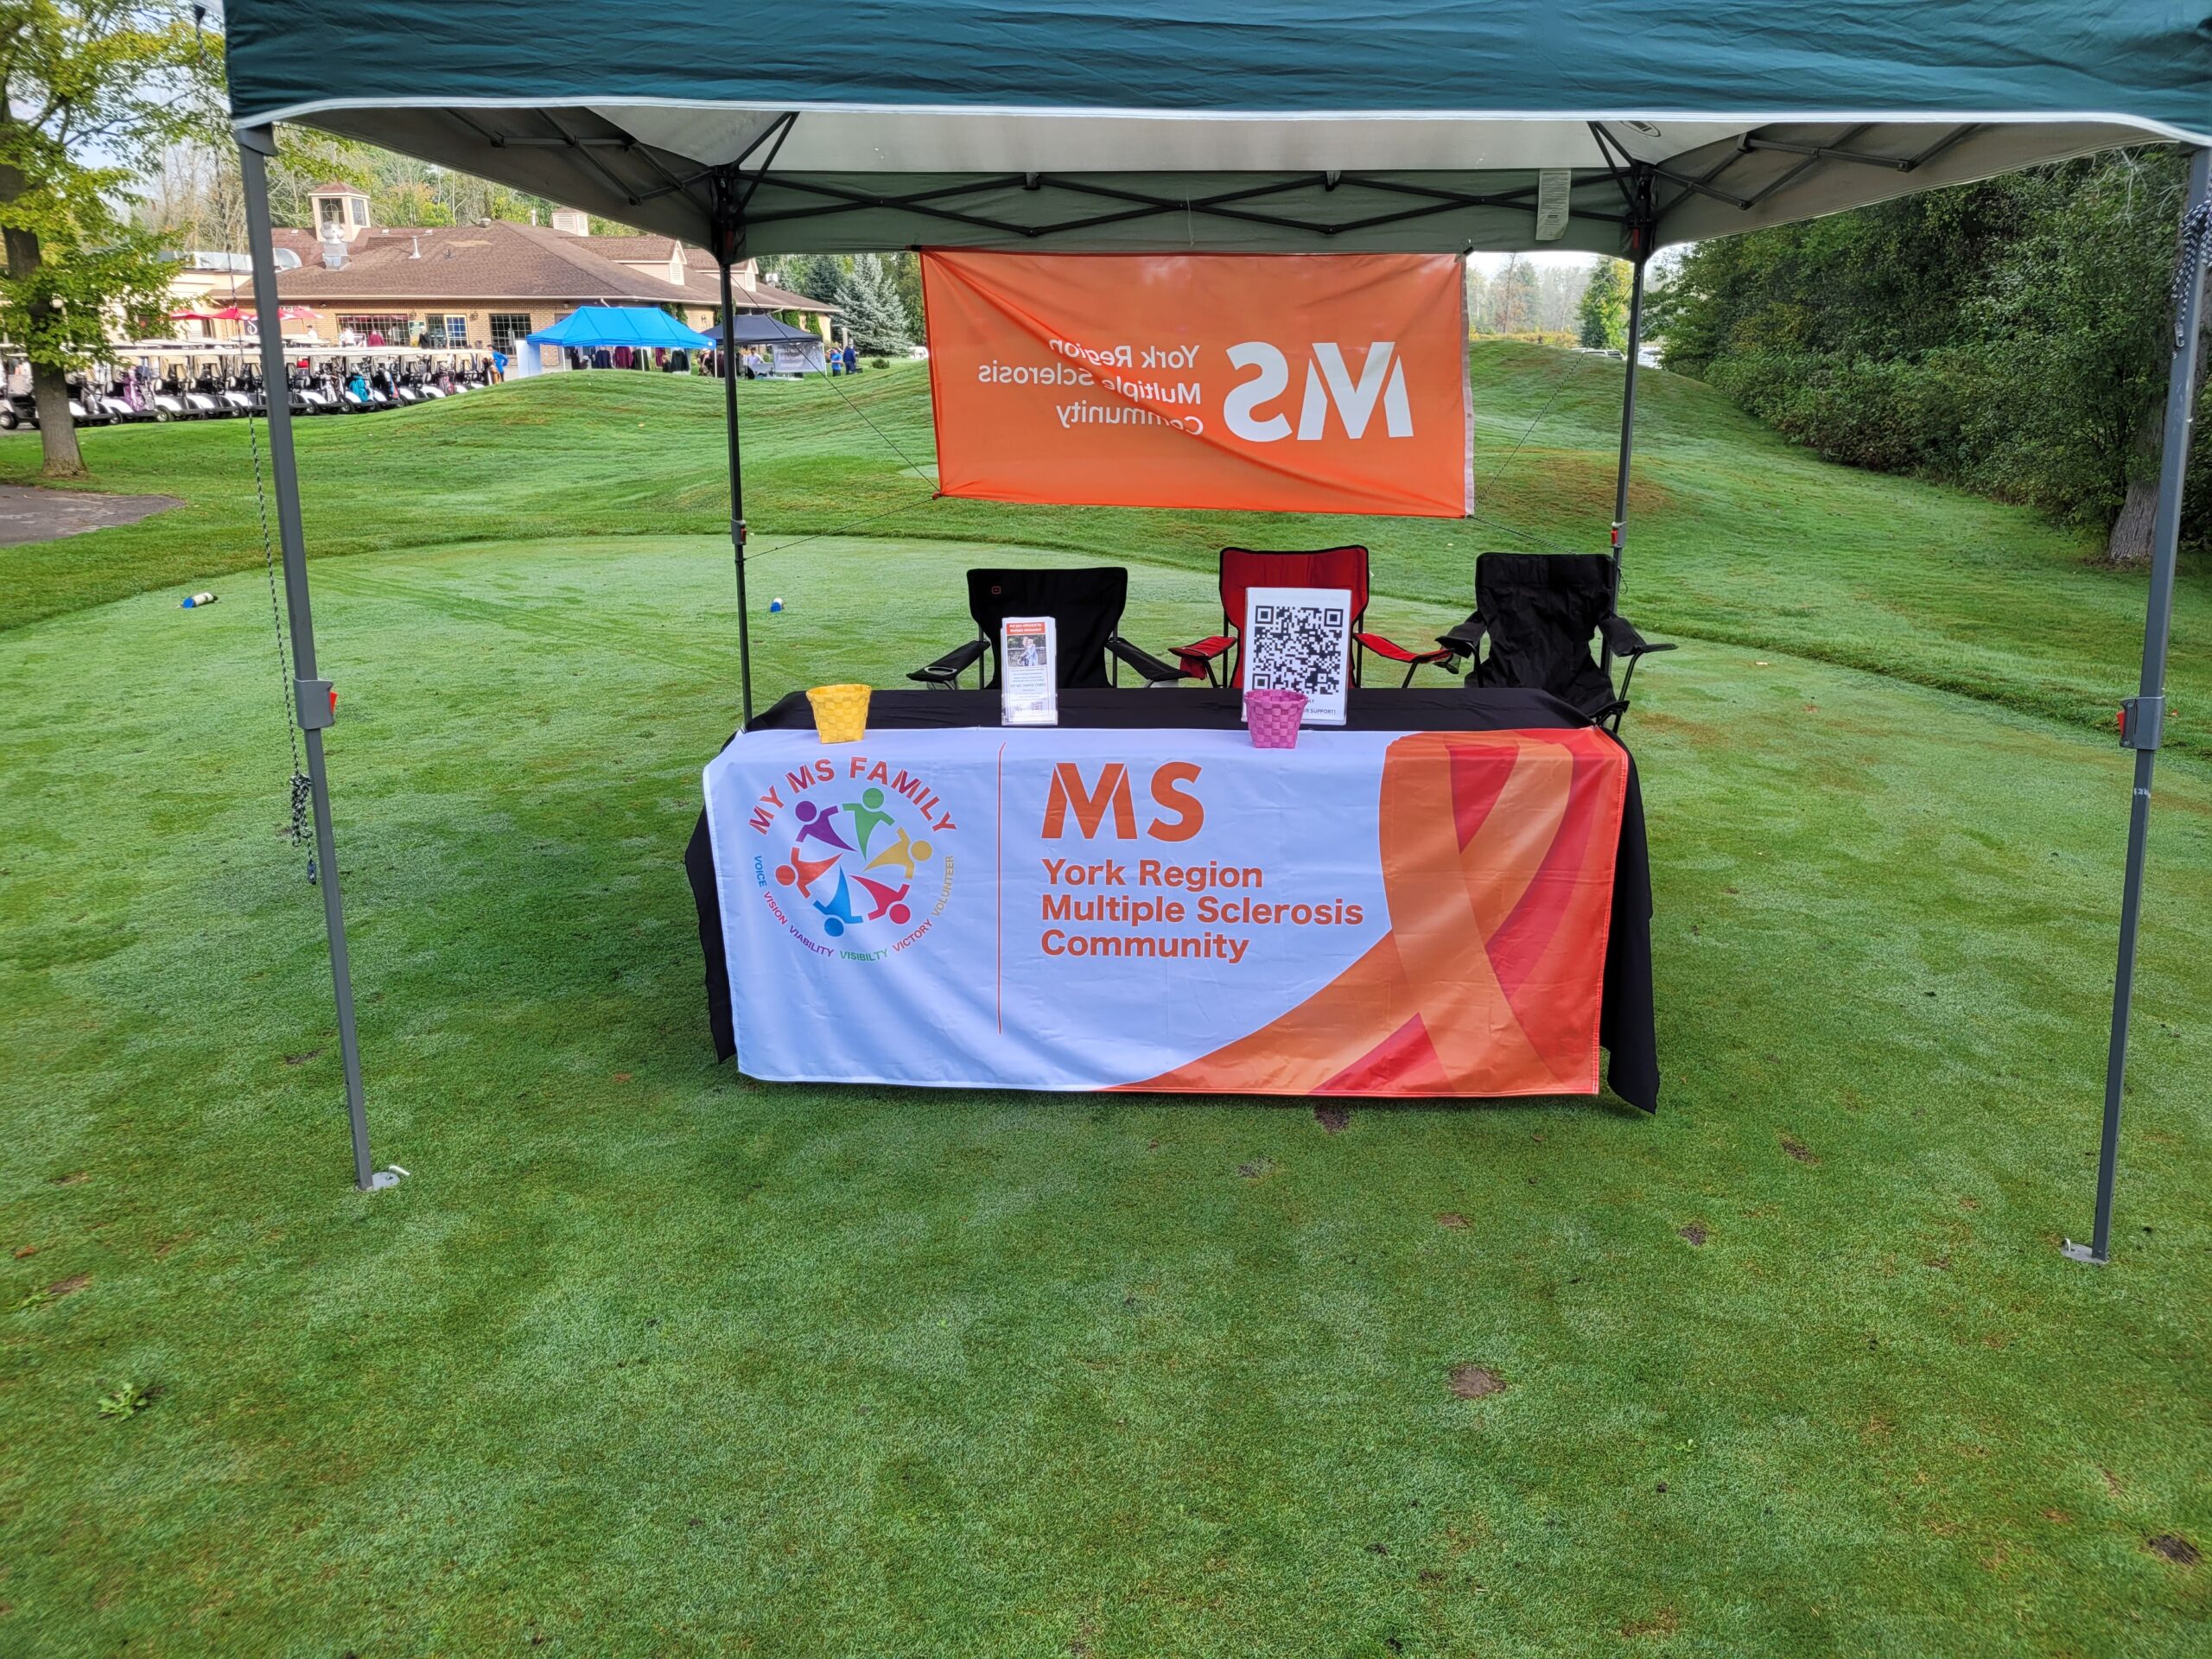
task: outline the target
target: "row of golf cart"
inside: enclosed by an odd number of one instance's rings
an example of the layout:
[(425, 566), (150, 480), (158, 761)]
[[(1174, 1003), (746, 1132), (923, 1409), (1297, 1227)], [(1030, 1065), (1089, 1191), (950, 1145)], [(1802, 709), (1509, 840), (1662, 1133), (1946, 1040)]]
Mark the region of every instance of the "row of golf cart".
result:
[[(79, 426), (235, 417), (266, 412), (258, 347), (246, 341), (137, 341), (118, 346), (110, 361), (68, 377), (71, 416)], [(286, 344), (289, 406), (294, 416), (359, 414), (427, 403), (487, 385), (493, 377), (492, 354), (482, 351)], [(0, 357), (9, 391), (0, 400), (0, 432), (36, 429), (37, 413), (19, 353)]]

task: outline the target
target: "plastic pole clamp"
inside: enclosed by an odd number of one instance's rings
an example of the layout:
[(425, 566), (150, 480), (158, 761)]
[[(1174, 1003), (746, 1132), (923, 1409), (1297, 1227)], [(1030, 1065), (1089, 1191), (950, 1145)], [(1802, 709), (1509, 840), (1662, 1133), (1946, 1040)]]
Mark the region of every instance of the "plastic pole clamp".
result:
[(335, 724), (336, 694), (330, 681), (320, 679), (298, 678), (295, 680), (296, 710), (298, 725), (304, 731), (325, 729)]
[(2119, 720), (2120, 741), (2124, 748), (2155, 751), (2162, 746), (2165, 705), (2164, 695), (2147, 696), (2136, 696), (2125, 699), (2120, 705)]

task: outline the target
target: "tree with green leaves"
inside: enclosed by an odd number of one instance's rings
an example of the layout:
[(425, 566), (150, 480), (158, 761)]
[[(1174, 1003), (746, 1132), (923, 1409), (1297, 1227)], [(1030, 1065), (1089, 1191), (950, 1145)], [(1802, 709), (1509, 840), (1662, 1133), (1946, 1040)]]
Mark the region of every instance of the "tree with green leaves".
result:
[(175, 0), (7, 0), (0, 7), (0, 240), (6, 263), (0, 278), (0, 334), (29, 359), (47, 477), (79, 477), (86, 472), (68, 408), (67, 376), (100, 360), (112, 325), (148, 333), (165, 314), (175, 264), (162, 257), (153, 233), (130, 224), (117, 201), (156, 167), (167, 144), (205, 130), (215, 117), (219, 42), (201, 38), (190, 7)]
[(1464, 264), (1465, 306), (1470, 339), (1484, 334), (1489, 311), (1488, 302), (1489, 278), (1471, 257)]
[(840, 297), (845, 327), (858, 350), (874, 354), (904, 357), (912, 350), (912, 321), (880, 256), (871, 252), (855, 255)]
[[(2035, 507), (2104, 538), (2107, 560), (2123, 565), (2147, 557), (2171, 321), (2169, 297), (2184, 163), (2171, 149), (2112, 151), (1818, 219), (1703, 242), (1687, 252), (1654, 306), (1670, 368), (1707, 378), (1747, 410), (1833, 461), (1943, 480)], [(2212, 422), (2199, 422), (2183, 533), (2200, 543), (2212, 511)]]
[(1536, 322), (1536, 279), (1534, 264), (1524, 255), (1517, 251), (1511, 254), (1490, 286), (1489, 297), (1491, 308), (1491, 331), (1503, 335), (1531, 332)]
[(925, 306), (918, 256), (912, 250), (899, 250), (882, 255), (886, 269), (907, 317), (916, 327), (925, 323)]
[(1580, 342), (1586, 347), (1625, 353), (1628, 343), (1628, 315), (1632, 290), (1632, 273), (1627, 262), (1616, 258), (1600, 258), (1593, 264), (1579, 307)]
[(850, 264), (850, 257), (823, 254), (799, 254), (786, 257), (767, 274), (767, 280), (778, 286), (830, 305), (840, 304)]

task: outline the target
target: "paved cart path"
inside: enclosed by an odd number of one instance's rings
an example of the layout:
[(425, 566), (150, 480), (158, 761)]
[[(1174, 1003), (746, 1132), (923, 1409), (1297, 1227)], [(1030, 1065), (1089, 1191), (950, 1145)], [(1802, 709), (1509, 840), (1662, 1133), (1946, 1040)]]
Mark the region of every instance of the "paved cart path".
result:
[(109, 494), (0, 484), (0, 547), (40, 542), (131, 523), (182, 505), (178, 498), (159, 494), (137, 495)]

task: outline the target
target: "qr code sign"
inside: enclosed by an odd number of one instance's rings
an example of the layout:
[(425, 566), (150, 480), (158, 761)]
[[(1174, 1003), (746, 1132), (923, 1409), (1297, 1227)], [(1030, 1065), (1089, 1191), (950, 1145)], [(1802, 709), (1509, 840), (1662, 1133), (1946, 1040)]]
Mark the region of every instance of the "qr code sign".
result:
[(1339, 695), (1345, 687), (1348, 663), (1346, 610), (1343, 606), (1255, 602), (1251, 613), (1250, 658), (1246, 676), (1248, 688), (1294, 690), (1313, 698)]

